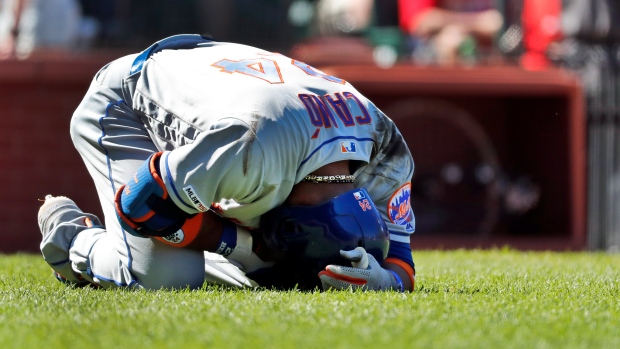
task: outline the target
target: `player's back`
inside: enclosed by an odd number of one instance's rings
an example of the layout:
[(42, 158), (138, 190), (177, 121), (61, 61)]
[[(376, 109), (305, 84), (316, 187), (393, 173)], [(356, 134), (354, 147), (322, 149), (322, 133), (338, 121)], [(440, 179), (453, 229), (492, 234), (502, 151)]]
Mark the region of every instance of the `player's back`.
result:
[[(342, 80), (327, 76), (306, 65), (279, 54), (240, 44), (215, 42), (208, 42), (195, 49), (181, 50), (167, 50), (154, 54), (145, 64), (135, 93), (157, 104), (172, 114), (200, 128), (207, 128), (209, 124), (226, 117), (242, 117), (248, 119), (259, 117), (281, 118), (284, 111), (304, 110), (304, 106), (298, 98), (298, 94), (308, 93), (323, 94), (337, 90), (346, 83)], [(135, 107), (141, 108), (140, 102), (134, 102)], [(256, 115), (257, 111), (265, 115)]]
[[(195, 135), (205, 130), (225, 124), (243, 122), (256, 132), (258, 141), (267, 147), (273, 162), (281, 167), (288, 163), (296, 169), (306, 166), (312, 171), (325, 163), (347, 159), (368, 161), (372, 147), (371, 134), (376, 133), (374, 124), (377, 113), (376, 108), (348, 83), (341, 79), (327, 75), (303, 63), (277, 53), (273, 53), (249, 46), (231, 43), (207, 42), (199, 48), (187, 50), (165, 50), (156, 54), (145, 63), (132, 106), (157, 120), (155, 130), (163, 124), (170, 126), (160, 131), (159, 138), (169, 142), (161, 148), (175, 148), (191, 141)], [(170, 135), (176, 131), (183, 135)]]
[[(252, 172), (259, 178), (259, 184), (234, 174), (218, 179), (219, 187), (231, 189), (216, 195), (203, 193), (203, 197), (223, 203), (219, 206), (230, 216), (251, 225), (253, 216), (283, 203), (293, 186), (306, 175), (327, 164), (342, 160), (356, 160), (362, 167), (357, 169), (355, 186), (365, 187), (373, 198), (385, 200), (412, 176), (413, 166), (410, 154), (393, 122), (347, 82), (319, 71), (303, 63), (279, 54), (244, 45), (207, 41), (198, 48), (183, 50), (165, 50), (155, 54), (145, 62), (132, 99), (133, 107), (146, 115), (160, 149), (171, 150), (190, 143), (226, 129), (241, 138), (225, 140), (230, 144), (222, 144), (209, 137), (208, 147), (219, 147), (218, 159), (197, 156), (195, 161), (184, 161), (183, 173), (188, 173), (189, 183), (193, 180), (191, 175), (201, 168), (212, 168), (215, 161), (228, 163), (227, 167), (251, 153)], [(224, 151), (242, 138), (243, 155)], [(240, 193), (241, 181), (249, 188)], [(384, 213), (386, 204), (379, 200)], [(254, 205), (253, 198), (263, 198)]]

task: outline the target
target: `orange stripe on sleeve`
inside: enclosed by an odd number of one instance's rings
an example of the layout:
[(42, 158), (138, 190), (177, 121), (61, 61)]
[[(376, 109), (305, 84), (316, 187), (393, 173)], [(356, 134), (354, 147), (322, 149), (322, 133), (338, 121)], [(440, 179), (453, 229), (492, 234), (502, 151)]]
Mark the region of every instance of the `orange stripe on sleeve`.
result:
[(406, 272), (410, 279), (410, 281), (412, 285), (412, 289), (416, 288), (415, 287), (415, 270), (407, 263), (399, 259), (395, 258), (387, 258), (384, 263), (388, 263), (396, 265), (403, 269)]

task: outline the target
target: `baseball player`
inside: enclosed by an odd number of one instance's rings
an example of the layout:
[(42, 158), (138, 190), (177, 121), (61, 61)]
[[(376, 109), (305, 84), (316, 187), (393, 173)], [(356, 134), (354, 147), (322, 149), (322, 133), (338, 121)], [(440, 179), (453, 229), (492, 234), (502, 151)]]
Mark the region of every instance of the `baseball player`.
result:
[[(245, 287), (277, 285), (273, 275), (284, 278), (309, 265), (308, 261), (324, 263), (311, 277), (322, 289), (413, 290), (415, 277), (409, 237), (416, 223), (409, 202), (413, 161), (404, 140), (392, 121), (347, 82), (283, 55), (240, 44), (219, 42), (197, 35), (179, 35), (162, 40), (142, 52), (117, 59), (99, 70), (71, 122), (71, 137), (95, 183), (104, 214), (104, 223), (92, 214), (82, 212), (73, 201), (65, 197), (48, 196), (39, 211), (38, 219), (43, 238), (40, 250), (59, 280), (76, 285), (93, 284), (104, 288), (132, 287), (149, 289), (199, 287), (208, 282)], [(341, 263), (318, 256), (335, 244)], [(294, 256), (299, 263), (286, 263), (287, 254)], [(375, 241), (387, 244), (374, 248)]]

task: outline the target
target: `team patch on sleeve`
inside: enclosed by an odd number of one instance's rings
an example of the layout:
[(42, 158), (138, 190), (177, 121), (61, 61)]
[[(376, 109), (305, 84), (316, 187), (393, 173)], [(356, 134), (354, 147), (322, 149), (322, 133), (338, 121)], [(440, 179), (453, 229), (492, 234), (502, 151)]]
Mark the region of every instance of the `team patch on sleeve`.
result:
[(410, 203), (411, 189), (411, 184), (408, 182), (395, 191), (389, 199), (387, 210), (390, 221), (395, 224), (404, 226), (407, 232), (414, 232), (413, 219), (413, 214)]

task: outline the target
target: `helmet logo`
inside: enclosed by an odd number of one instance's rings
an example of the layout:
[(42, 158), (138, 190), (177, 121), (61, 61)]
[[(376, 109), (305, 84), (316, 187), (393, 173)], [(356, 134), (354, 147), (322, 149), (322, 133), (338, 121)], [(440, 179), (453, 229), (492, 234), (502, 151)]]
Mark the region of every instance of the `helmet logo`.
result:
[(363, 211), (372, 210), (372, 207), (365, 194), (361, 191), (357, 191), (352, 193)]
[(411, 184), (408, 182), (395, 191), (388, 203), (388, 214), (391, 222), (395, 224), (405, 226), (408, 231), (413, 231), (413, 227), (411, 223), (413, 219), (413, 213), (411, 209), (410, 199), (411, 191)]

